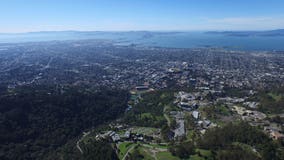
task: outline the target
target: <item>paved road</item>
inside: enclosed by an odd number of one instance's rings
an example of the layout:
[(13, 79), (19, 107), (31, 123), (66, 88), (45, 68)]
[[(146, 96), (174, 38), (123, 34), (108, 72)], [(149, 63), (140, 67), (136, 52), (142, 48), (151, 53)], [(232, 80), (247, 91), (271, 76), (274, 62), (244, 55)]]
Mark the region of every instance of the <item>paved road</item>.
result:
[(136, 145), (134, 145), (129, 149), (127, 150), (129, 151), (127, 151), (122, 159), (122, 160), (126, 160), (125, 159), (129, 153), (130, 151), (134, 149)]
[(79, 144), (80, 142), (81, 141), (77, 141), (76, 146), (78, 150), (79, 150), (81, 154), (83, 154), (83, 150), (81, 149)]
[(90, 131), (88, 132), (83, 132), (83, 136), (76, 142), (76, 146), (78, 150), (79, 150), (82, 155), (83, 153), (83, 151), (80, 146), (80, 142), (82, 141), (84, 137), (88, 136), (91, 132)]

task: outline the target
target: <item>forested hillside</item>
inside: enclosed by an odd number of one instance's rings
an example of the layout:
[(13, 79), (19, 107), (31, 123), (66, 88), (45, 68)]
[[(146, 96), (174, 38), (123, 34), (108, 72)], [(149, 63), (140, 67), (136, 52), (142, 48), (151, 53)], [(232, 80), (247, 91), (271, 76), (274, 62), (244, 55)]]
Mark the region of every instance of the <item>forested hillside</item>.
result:
[(35, 86), (31, 87), (27, 87), (11, 90), (1, 92), (0, 99), (0, 159), (14, 159), (41, 159), (54, 151), (79, 135), (85, 130), (115, 119), (122, 113), (125, 111), (128, 96), (128, 92), (119, 90), (109, 90), (95, 91), (72, 87), (62, 88), (46, 86)]

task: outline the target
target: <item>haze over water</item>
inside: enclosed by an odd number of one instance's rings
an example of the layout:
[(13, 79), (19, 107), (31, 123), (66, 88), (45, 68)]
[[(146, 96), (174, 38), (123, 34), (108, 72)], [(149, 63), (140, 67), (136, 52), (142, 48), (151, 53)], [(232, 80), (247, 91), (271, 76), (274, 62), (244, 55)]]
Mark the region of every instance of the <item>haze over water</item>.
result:
[(96, 39), (100, 39), (111, 40), (118, 44), (125, 45), (134, 44), (140, 46), (162, 47), (177, 48), (185, 48), (208, 47), (219, 47), (231, 49), (242, 50), (284, 50), (284, 36), (231, 36), (220, 34), (210, 34), (203, 32), (143, 32), (145, 31), (137, 32), (79, 32), (68, 31), (64, 32), (39, 32), (33, 33), (11, 34), (0, 34), (0, 43), (9, 43), (32, 42), (46, 41), (61, 40), (73, 40)]

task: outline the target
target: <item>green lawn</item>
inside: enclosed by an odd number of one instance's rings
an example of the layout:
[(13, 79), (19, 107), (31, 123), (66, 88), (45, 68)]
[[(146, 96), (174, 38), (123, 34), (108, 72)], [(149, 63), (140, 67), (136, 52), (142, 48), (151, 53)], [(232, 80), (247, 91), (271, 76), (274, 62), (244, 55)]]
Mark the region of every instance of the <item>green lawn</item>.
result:
[(169, 152), (158, 152), (156, 155), (158, 160), (179, 160), (179, 158), (174, 156)]
[(155, 159), (150, 151), (144, 147), (140, 146), (138, 149), (140, 154), (141, 154), (145, 157), (142, 159), (147, 160), (155, 160)]
[(155, 144), (149, 144), (149, 146), (157, 148), (167, 149), (169, 147), (167, 145), (163, 145)]
[[(179, 158), (174, 156), (168, 151), (162, 151), (158, 149), (167, 149), (167, 146), (163, 145), (155, 144), (143, 144), (139, 143), (135, 145), (138, 145), (129, 153), (133, 153), (135, 150), (139, 151), (140, 154), (144, 156), (144, 158), (142, 159), (149, 160), (154, 160), (156, 158), (159, 160), (179, 160)], [(156, 157), (155, 156), (153, 153), (154, 152), (156, 152)]]
[(134, 127), (132, 131), (134, 133), (142, 134), (147, 135), (151, 135), (157, 132), (159, 130), (157, 128), (147, 127)]
[(193, 155), (191, 156), (190, 156), (189, 160), (204, 160), (206, 159), (197, 155)]
[(155, 160), (154, 156), (153, 155), (148, 147), (145, 147), (140, 144), (140, 145), (138, 144), (134, 149), (130, 151), (130, 155), (131, 154), (135, 151), (138, 151), (141, 156), (142, 154), (144, 158), (142, 159), (145, 160)]
[(118, 146), (120, 152), (119, 153), (119, 158), (122, 159), (122, 158), (130, 148), (134, 145), (137, 145), (131, 142), (121, 142), (123, 143), (119, 144), (119, 148)]

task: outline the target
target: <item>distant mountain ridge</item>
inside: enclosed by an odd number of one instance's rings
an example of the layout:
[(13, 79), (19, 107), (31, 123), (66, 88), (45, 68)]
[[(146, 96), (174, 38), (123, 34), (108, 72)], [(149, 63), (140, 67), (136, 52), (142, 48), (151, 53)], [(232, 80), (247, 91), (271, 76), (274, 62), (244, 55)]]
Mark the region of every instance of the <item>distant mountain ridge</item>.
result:
[(277, 29), (277, 30), (261, 31), (215, 31), (205, 32), (208, 34), (220, 34), (228, 36), (234, 36), (245, 37), (262, 36), (272, 37), (273, 36), (284, 36), (284, 29)]
[(0, 44), (12, 43), (35, 42), (60, 41), (71, 40), (106, 40), (111, 42), (116, 45), (133, 45), (149, 47), (183, 48), (197, 48), (206, 46), (226, 48), (229, 48), (233, 50), (284, 50), (284, 29), (278, 29), (280, 30), (262, 31), (223, 31), (219, 32), (213, 31), (209, 32), (205, 31), (139, 31), (76, 31), (72, 30), (60, 31), (46, 31), (38, 32), (16, 33), (0, 33)]
[(182, 33), (185, 31), (146, 31), (148, 30), (142, 31), (144, 30), (138, 31), (86, 31), (68, 30), (65, 30), (61, 31), (44, 31), (28, 32), (10, 33), (1, 33), (0, 31), (0, 35), (21, 35), (38, 34), (97, 34), (101, 33), (101, 34), (105, 33), (112, 34), (173, 34)]
[[(144, 30), (138, 31), (86, 31), (68, 30), (65, 30), (61, 31), (43, 31), (33, 32), (13, 33), (0, 33), (0, 37), (2, 35), (28, 35), (47, 34), (140, 34), (144, 35), (155, 34), (161, 35), (162, 34), (175, 34), (189, 32), (189, 31), (143, 31)], [(275, 29), (277, 30), (257, 31), (210, 31), (204, 32), (207, 34), (220, 34), (230, 36), (284, 36), (284, 29)]]
[(67, 30), (65, 31), (42, 31), (36, 32), (14, 33), (0, 33), (0, 43), (15, 42), (25, 42), (29, 41), (33, 42), (42, 41), (63, 40), (71, 40), (92, 39), (105, 39), (117, 41), (132, 41), (130, 40), (140, 41), (158, 36), (166, 36), (179, 34), (184, 32), (170, 31), (83, 31)]

